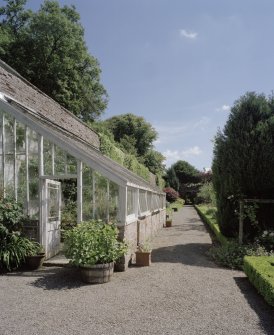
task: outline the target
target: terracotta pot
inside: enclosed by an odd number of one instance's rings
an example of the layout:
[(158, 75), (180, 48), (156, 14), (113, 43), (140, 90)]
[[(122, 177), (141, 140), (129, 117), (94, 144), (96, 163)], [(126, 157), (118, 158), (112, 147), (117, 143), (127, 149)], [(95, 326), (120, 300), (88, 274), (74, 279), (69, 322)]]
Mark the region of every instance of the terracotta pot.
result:
[(80, 270), (81, 276), (82, 281), (89, 284), (97, 284), (109, 282), (113, 274), (114, 268), (114, 262), (110, 262), (112, 263), (103, 264), (89, 265), (84, 265), (80, 266)]
[(28, 269), (33, 270), (39, 269), (42, 265), (45, 259), (45, 253), (38, 253), (40, 254), (29, 256), (27, 256), (25, 260), (26, 265)]
[(172, 227), (172, 220), (166, 220), (166, 228)]
[(136, 265), (139, 266), (150, 266), (151, 264), (151, 252), (146, 252), (136, 251)]

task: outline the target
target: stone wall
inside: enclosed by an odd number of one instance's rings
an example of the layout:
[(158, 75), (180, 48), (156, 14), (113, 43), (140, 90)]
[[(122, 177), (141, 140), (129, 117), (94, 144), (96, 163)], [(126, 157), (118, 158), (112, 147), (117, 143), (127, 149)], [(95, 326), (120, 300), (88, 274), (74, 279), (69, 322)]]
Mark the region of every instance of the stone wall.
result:
[(166, 217), (166, 210), (164, 209), (140, 218), (138, 220), (124, 226), (119, 227), (119, 238), (124, 239), (128, 242), (129, 246), (129, 250), (127, 254), (117, 263), (115, 267), (116, 271), (125, 271), (131, 263), (135, 261), (135, 252), (139, 243), (144, 243), (146, 240), (151, 238), (164, 226)]

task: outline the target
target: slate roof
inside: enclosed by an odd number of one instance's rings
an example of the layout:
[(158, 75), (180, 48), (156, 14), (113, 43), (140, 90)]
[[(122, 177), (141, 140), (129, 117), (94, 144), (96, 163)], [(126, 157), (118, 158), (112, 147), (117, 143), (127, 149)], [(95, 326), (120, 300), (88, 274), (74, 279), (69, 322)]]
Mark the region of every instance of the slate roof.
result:
[(151, 185), (146, 181), (137, 175), (101, 153), (99, 149), (100, 144), (98, 135), (66, 109), (62, 107), (56, 102), (27, 81), (5, 63), (0, 60), (0, 91), (4, 96), (8, 98), (8, 102), (20, 113), (22, 113), (27, 120), (32, 120), (38, 125), (42, 126), (45, 131), (48, 130), (48, 135), (53, 134), (65, 143), (76, 149), (83, 161), (86, 162), (91, 159), (109, 173), (114, 175), (124, 181), (129, 185), (134, 185), (138, 187), (159, 193), (163, 193), (159, 188)]
[(7, 65), (7, 64), (0, 60), (0, 92), (5, 94), (21, 104), (21, 105), (26, 106), (31, 109), (36, 113), (38, 117), (42, 117), (48, 119), (52, 124), (64, 129), (62, 131), (67, 131), (73, 133), (73, 134), (94, 147), (99, 148), (100, 144), (99, 137), (95, 132), (77, 118), (71, 113), (26, 80), (22, 77), (14, 70)]

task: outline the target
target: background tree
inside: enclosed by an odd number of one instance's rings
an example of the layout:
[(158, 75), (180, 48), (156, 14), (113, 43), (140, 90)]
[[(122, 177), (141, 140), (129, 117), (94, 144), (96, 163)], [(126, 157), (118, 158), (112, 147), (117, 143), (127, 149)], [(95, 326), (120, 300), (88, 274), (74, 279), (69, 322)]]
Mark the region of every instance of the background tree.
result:
[[(226, 236), (236, 235), (238, 228), (238, 200), (244, 198), (274, 198), (274, 114), (274, 96), (267, 98), (262, 94), (251, 93), (247, 93), (235, 102), (223, 131), (219, 131), (215, 138), (213, 168), (213, 180), (217, 197), (218, 219), (222, 231)], [(274, 228), (272, 220), (274, 212), (273, 206), (261, 204), (256, 216), (260, 225), (245, 224), (245, 237), (252, 236), (260, 230), (269, 227)]]
[(132, 139), (131, 144), (135, 147), (137, 155), (141, 157), (146, 155), (153, 146), (153, 141), (155, 141), (157, 137), (157, 133), (150, 123), (149, 123), (142, 117), (131, 114), (125, 114), (123, 115), (115, 116), (105, 121), (106, 126), (112, 133), (116, 142), (122, 143), (130, 138)]
[(172, 188), (178, 192), (179, 188), (180, 185), (179, 180), (177, 176), (173, 166), (171, 166), (171, 167), (167, 169), (165, 177), (166, 182), (167, 186)]
[(46, 0), (37, 13), (24, 9), (27, 0), (5, 0), (7, 4), (0, 8), (0, 57), (32, 83), (83, 120), (93, 120), (103, 112), (107, 104), (107, 95), (106, 91), (100, 82), (100, 69), (98, 61), (90, 55), (84, 40), (84, 30), (80, 22), (80, 17), (74, 6), (68, 6), (60, 7), (57, 1)]
[(175, 171), (176, 175), (179, 180), (180, 184), (196, 183), (200, 181), (200, 172), (193, 166), (187, 162), (185, 161), (180, 160), (173, 164), (172, 166)]

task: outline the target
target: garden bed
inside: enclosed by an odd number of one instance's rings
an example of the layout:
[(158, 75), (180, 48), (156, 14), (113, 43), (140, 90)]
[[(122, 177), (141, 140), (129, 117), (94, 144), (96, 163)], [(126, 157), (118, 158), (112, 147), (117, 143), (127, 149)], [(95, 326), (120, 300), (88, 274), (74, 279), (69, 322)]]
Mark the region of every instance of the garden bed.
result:
[(208, 225), (214, 234), (216, 238), (220, 243), (224, 245), (228, 243), (228, 239), (221, 233), (219, 226), (216, 220), (215, 215), (216, 209), (213, 207), (204, 206), (200, 205), (195, 205), (195, 209), (196, 209), (199, 215), (203, 221), (204, 222)]

